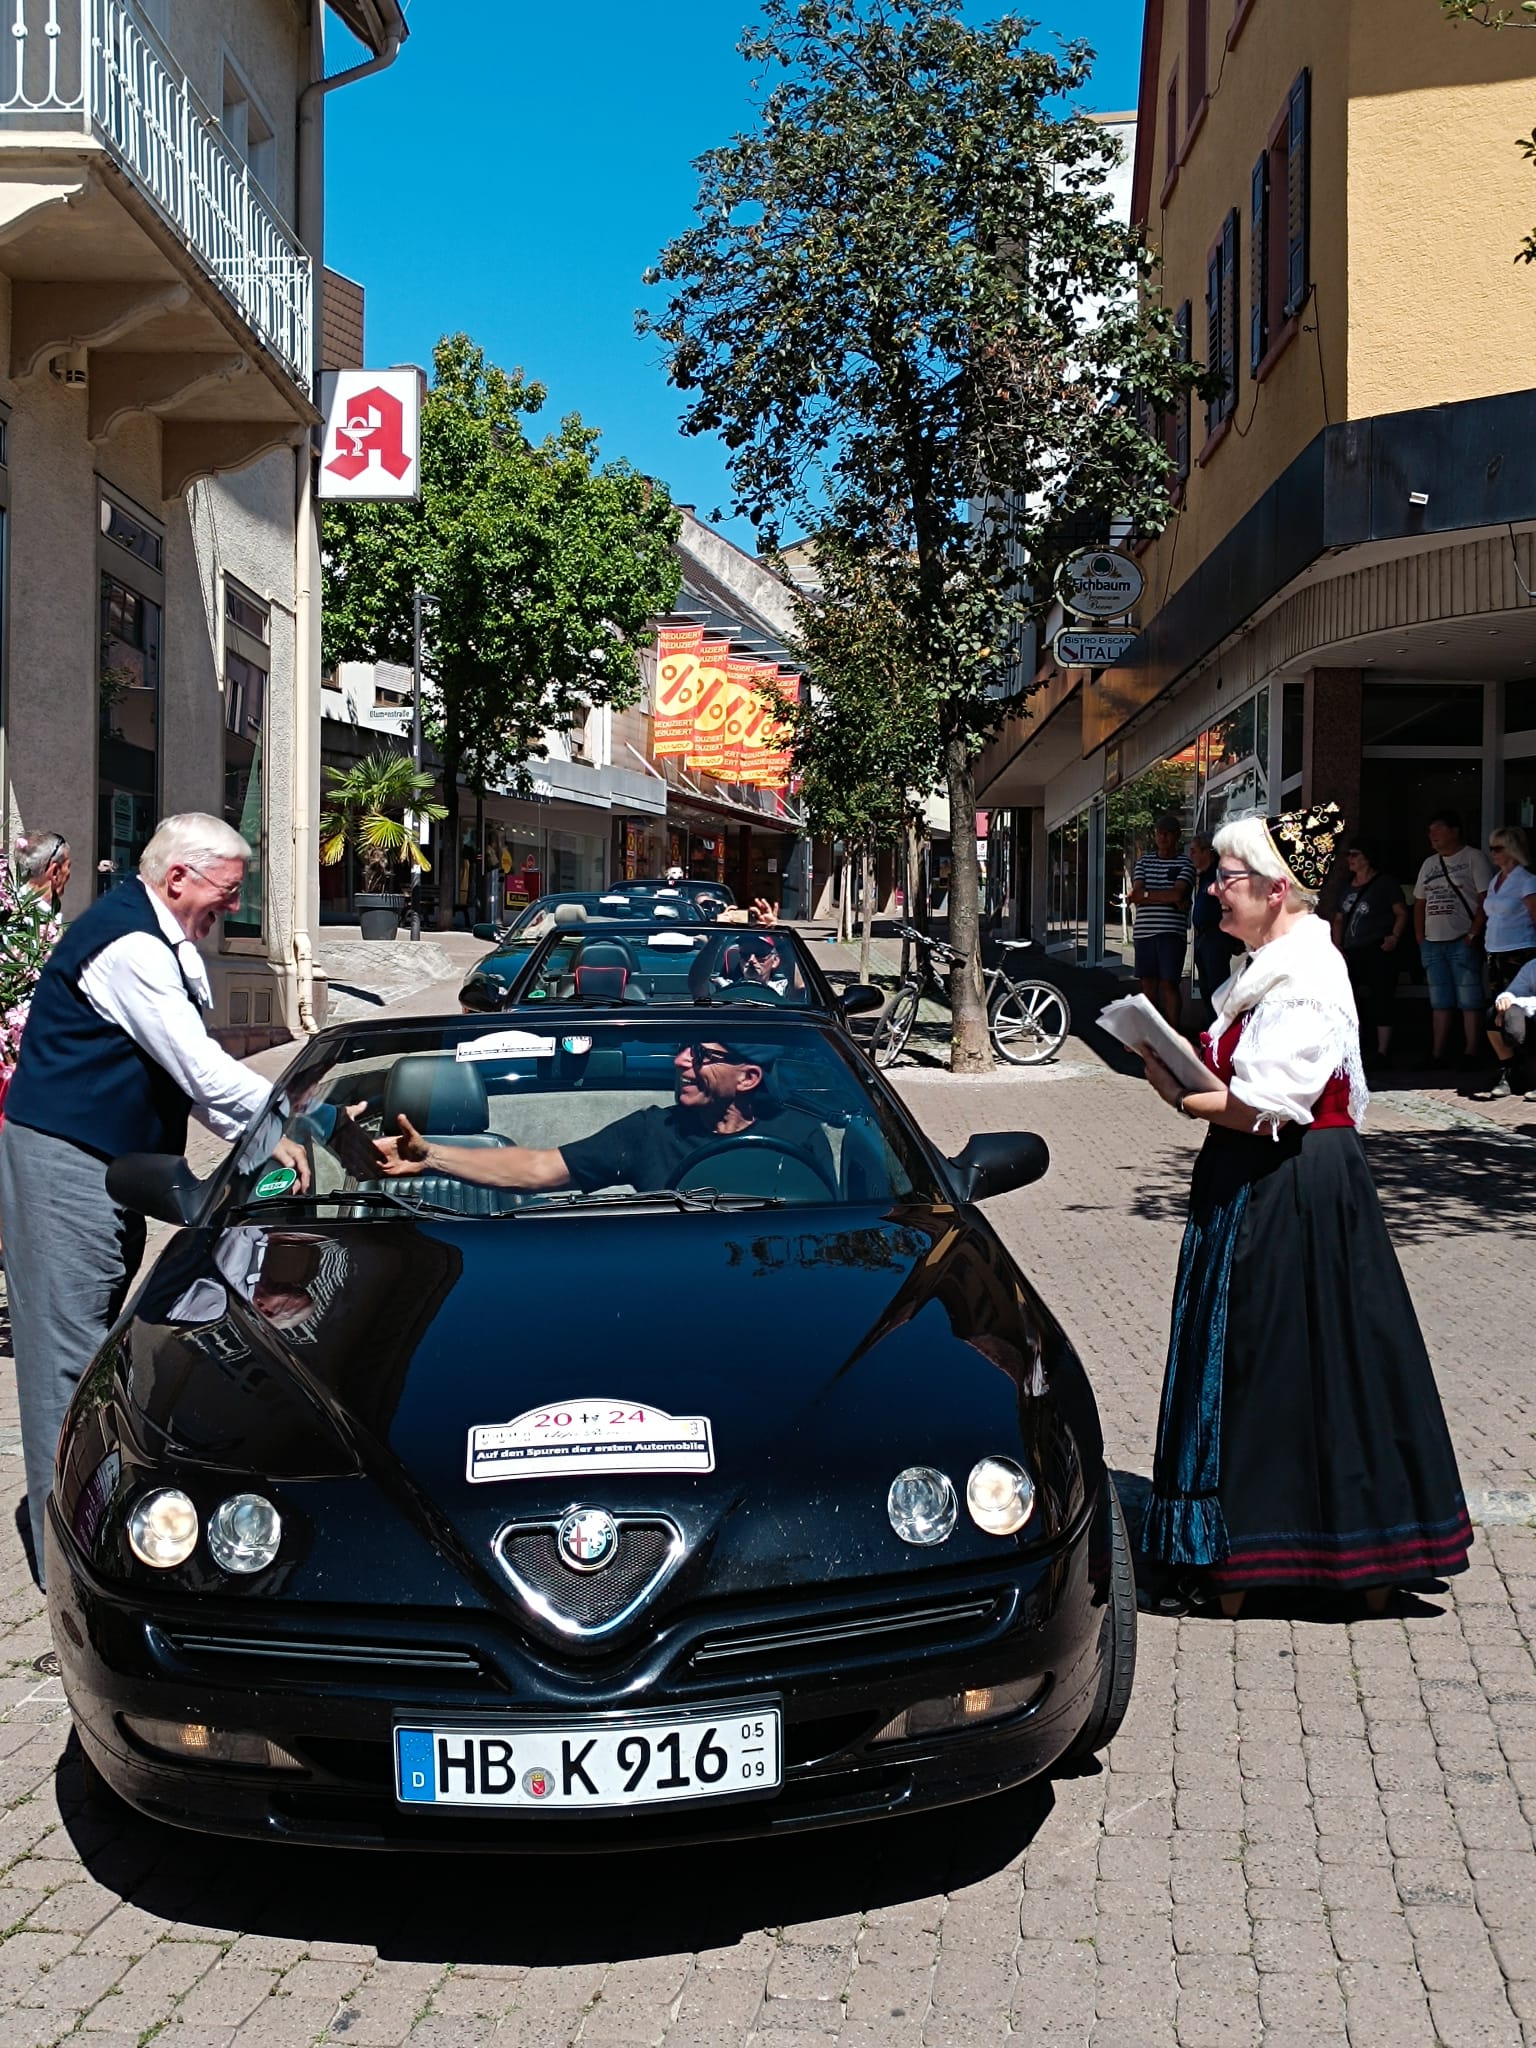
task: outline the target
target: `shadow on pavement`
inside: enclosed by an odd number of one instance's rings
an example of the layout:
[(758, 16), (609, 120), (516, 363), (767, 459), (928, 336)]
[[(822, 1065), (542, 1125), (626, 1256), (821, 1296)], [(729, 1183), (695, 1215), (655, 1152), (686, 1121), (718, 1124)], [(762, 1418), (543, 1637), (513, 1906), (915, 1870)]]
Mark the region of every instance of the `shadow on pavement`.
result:
[[(1049, 1780), (940, 1813), (875, 1821), (794, 1838), (591, 1858), (370, 1853), (231, 1841), (162, 1827), (109, 1800), (107, 1809), (86, 1804), (79, 1747), (72, 1736), (58, 1767), (57, 1788), (66, 1828), (90, 1875), (146, 1912), (187, 1930), (203, 1927), (374, 1946), (383, 1959), (555, 1965), (624, 1960), (730, 1947), (751, 1932), (886, 1907), (980, 1883), (1017, 1859), (1042, 1827), (1054, 1806)], [(594, 1896), (623, 1901), (612, 1910), (588, 1911)]]

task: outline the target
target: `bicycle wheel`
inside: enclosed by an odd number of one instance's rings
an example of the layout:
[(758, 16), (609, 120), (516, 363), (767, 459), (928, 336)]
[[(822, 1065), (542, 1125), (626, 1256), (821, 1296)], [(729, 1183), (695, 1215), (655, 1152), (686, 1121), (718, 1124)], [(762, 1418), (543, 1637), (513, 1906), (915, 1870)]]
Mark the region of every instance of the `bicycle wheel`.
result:
[(903, 1049), (917, 1020), (919, 1005), (919, 991), (914, 987), (905, 984), (896, 994), (888, 1009), (876, 1024), (871, 1043), (872, 1056), (876, 1065), (882, 1068), (892, 1065)]
[(1066, 999), (1058, 988), (1045, 981), (1003, 982), (989, 1012), (992, 1041), (999, 1055), (1013, 1064), (1039, 1064), (1053, 1057), (1059, 1050), (1071, 1028), (1071, 1015)]

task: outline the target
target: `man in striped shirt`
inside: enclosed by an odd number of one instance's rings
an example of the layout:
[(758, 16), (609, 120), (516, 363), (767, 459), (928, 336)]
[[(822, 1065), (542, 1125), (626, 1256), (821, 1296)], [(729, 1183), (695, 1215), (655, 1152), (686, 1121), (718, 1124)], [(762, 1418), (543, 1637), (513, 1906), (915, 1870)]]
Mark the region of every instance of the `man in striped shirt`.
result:
[(1181, 1006), (1181, 985), (1193, 894), (1198, 879), (1192, 861), (1180, 849), (1180, 830), (1178, 818), (1168, 813), (1156, 820), (1154, 831), (1156, 853), (1143, 854), (1134, 864), (1130, 900), (1134, 908), (1134, 966), (1144, 993), (1178, 1029)]

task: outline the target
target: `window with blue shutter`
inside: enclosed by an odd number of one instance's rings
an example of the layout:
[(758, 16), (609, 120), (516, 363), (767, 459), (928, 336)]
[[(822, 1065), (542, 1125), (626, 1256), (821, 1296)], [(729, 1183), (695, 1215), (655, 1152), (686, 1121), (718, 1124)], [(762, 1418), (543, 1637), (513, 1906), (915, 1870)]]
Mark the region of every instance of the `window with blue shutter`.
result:
[(1240, 312), (1238, 287), (1239, 215), (1235, 207), (1225, 218), (1220, 237), (1210, 251), (1207, 259), (1206, 366), (1220, 375), (1223, 388), (1206, 407), (1206, 430), (1208, 438), (1235, 409), (1237, 386), (1236, 368)]
[(1269, 276), (1268, 271), (1269, 155), (1267, 149), (1257, 160), (1251, 174), (1250, 214), (1250, 265), (1249, 360), (1251, 374), (1256, 375), (1268, 345), (1269, 335)]
[(1284, 312), (1287, 318), (1300, 312), (1309, 294), (1309, 229), (1310, 73), (1303, 70), (1289, 93), (1287, 127), (1287, 235)]

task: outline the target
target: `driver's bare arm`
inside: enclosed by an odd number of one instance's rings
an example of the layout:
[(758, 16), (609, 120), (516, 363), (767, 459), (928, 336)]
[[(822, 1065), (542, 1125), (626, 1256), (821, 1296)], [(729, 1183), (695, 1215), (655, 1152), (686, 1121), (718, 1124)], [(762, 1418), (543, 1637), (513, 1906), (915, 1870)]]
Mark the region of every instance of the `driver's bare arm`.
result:
[(397, 1119), (401, 1135), (378, 1140), (378, 1148), (383, 1155), (382, 1173), (387, 1177), (407, 1177), (429, 1172), (446, 1174), (478, 1185), (534, 1191), (556, 1190), (570, 1186), (570, 1176), (560, 1150), (516, 1146), (476, 1148), (447, 1145), (423, 1138), (402, 1113)]

